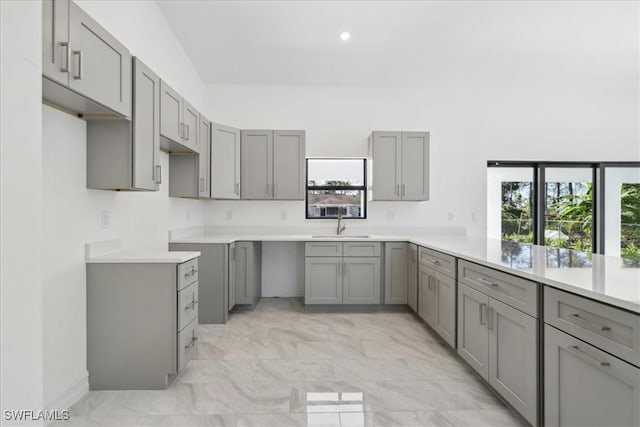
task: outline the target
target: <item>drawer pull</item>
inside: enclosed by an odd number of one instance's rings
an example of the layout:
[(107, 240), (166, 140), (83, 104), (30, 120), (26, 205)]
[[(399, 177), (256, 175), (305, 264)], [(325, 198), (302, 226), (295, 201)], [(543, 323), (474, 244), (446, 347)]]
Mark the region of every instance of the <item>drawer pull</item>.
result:
[(192, 338), (188, 344), (186, 345), (185, 346), (185, 350), (188, 350), (194, 347), (199, 337), (195, 336), (195, 332), (194, 331)]
[(187, 277), (194, 276), (198, 271), (198, 269), (197, 271), (193, 265), (192, 268), (192, 269), (184, 274), (185, 279)]
[(585, 323), (586, 323), (595, 327), (601, 331), (609, 331), (612, 329), (608, 326), (604, 326), (587, 320), (583, 318), (578, 314), (574, 312), (571, 316), (580, 320)]
[(497, 287), (498, 285), (498, 284), (485, 279), (481, 277), (480, 276), (477, 280), (480, 282), (493, 287)]
[(191, 303), (186, 306), (185, 306), (184, 310), (187, 311), (194, 309), (195, 305), (196, 307), (197, 301), (195, 300), (194, 299)]
[(440, 261), (436, 259), (432, 258), (431, 257), (431, 262), (436, 265), (440, 265)]
[(590, 362), (603, 367), (610, 366), (609, 362), (597, 360), (581, 350), (578, 346), (574, 345), (568, 347), (572, 349), (572, 350), (583, 358)]

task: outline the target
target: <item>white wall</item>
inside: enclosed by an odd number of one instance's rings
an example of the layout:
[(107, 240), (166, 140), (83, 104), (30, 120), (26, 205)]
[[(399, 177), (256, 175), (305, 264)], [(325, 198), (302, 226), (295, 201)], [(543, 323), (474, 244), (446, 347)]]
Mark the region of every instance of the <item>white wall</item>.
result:
[[(0, 401), (2, 425), (11, 425), (4, 417), (4, 410), (41, 410), (43, 406), (43, 368), (42, 265), (40, 249), (42, 245), (42, 181), (41, 106), (41, 59), (42, 55), (41, 32), (41, 4), (37, 2), (0, 1), (0, 188), (0, 293)], [(22, 422), (18, 425), (35, 425), (43, 423)]]
[[(44, 388), (45, 404), (49, 407), (63, 406), (86, 389), (86, 317), (84, 244), (89, 242), (120, 237), (124, 250), (167, 250), (168, 230), (185, 227), (204, 225), (204, 204), (198, 201), (168, 198), (168, 157), (164, 152), (161, 156), (163, 181), (158, 192), (115, 192), (86, 189), (86, 123), (82, 120), (49, 107), (41, 106), (38, 98), (38, 114), (43, 114), (43, 175), (40, 184), (44, 193), (43, 210), (44, 219), (43, 264), (44, 286)], [(206, 114), (208, 110), (203, 94), (204, 85), (165, 20), (156, 3), (148, 1), (110, 2), (98, 1), (81, 1), (80, 5), (95, 19), (155, 71), (161, 78), (165, 79), (192, 104)], [(111, 211), (111, 228), (101, 228), (101, 215), (103, 211)], [(36, 85), (40, 86), (39, 75)]]

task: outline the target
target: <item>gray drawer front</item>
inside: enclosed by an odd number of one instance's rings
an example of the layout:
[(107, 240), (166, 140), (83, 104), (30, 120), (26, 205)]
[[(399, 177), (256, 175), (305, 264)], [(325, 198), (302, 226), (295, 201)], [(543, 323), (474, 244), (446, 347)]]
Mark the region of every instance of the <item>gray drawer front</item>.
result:
[(325, 256), (329, 257), (342, 256), (343, 254), (343, 242), (305, 242), (305, 256)]
[(178, 292), (178, 331), (182, 330), (193, 320), (198, 316), (198, 283), (196, 282)]
[(544, 321), (549, 324), (608, 352), (636, 366), (640, 366), (640, 316), (600, 303), (548, 287), (544, 288)]
[(195, 319), (185, 327), (182, 331), (178, 333), (178, 371), (182, 371), (185, 367), (187, 363), (194, 355), (197, 347), (198, 333), (197, 327), (199, 322)]
[(344, 242), (344, 246), (343, 255), (346, 257), (377, 257), (381, 256), (381, 242)]
[(423, 265), (427, 266), (448, 276), (455, 279), (456, 265), (455, 257), (436, 251), (423, 247), (419, 247), (419, 263)]
[(458, 265), (458, 280), (508, 305), (534, 317), (538, 317), (537, 295), (539, 284), (463, 260), (459, 260)]
[(178, 291), (193, 283), (198, 281), (198, 257), (191, 260), (178, 265)]

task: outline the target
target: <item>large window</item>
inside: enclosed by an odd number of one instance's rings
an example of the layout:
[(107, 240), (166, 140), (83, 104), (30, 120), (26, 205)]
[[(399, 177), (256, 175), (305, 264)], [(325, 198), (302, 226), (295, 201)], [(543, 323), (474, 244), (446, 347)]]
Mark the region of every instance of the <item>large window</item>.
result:
[(306, 219), (324, 219), (337, 218), (340, 213), (344, 218), (356, 219), (366, 219), (366, 159), (345, 158), (337, 159), (317, 158), (319, 159), (307, 159), (307, 182)]
[(604, 162), (600, 163), (489, 161), (487, 176), (487, 236), (507, 241), (528, 242), (560, 248), (622, 256), (632, 263), (640, 263), (640, 162)]

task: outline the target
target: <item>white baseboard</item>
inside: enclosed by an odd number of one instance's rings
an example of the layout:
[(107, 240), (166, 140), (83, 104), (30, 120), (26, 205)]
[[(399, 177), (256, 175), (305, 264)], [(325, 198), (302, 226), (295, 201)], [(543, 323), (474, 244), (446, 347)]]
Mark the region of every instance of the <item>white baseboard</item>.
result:
[(60, 411), (67, 410), (74, 404), (87, 394), (89, 390), (88, 372), (84, 372), (86, 373), (78, 380), (65, 389), (45, 401), (45, 409), (51, 411)]

